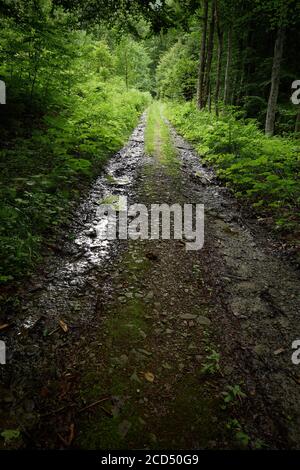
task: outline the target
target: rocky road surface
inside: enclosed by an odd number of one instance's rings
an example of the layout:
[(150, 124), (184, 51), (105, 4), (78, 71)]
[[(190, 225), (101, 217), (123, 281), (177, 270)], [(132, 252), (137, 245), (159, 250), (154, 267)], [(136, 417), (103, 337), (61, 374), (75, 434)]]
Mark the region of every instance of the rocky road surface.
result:
[[(159, 138), (157, 142), (157, 157), (146, 156), (144, 150), (145, 115), (127, 145), (111, 159), (105, 170), (82, 199), (68, 233), (25, 288), (20, 300), (22, 309), (16, 318), (6, 319), (15, 325), (0, 337), (7, 344), (7, 365), (0, 368), (0, 430), (14, 429), (20, 431), (15, 440), (0, 442), (4, 448), (73, 448), (94, 449), (123, 448), (185, 449), (236, 448), (300, 448), (300, 367), (292, 363), (292, 343), (300, 337), (299, 275), (289, 263), (278, 255), (273, 241), (254, 221), (242, 215), (242, 209), (226, 188), (221, 186), (211, 169), (204, 167), (192, 148), (170, 128), (177, 155), (176, 162), (161, 160)], [(129, 203), (205, 204), (205, 245), (201, 251), (186, 251), (186, 240), (105, 241), (97, 239), (95, 229), (106, 222), (97, 212), (100, 202), (111, 201), (118, 195), (127, 196)]]

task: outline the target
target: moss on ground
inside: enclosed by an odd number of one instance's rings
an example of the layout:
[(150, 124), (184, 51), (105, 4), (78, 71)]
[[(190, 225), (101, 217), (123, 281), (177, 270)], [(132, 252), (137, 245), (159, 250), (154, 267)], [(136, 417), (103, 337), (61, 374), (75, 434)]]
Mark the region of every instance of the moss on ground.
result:
[(178, 158), (178, 155), (173, 143), (169, 127), (163, 116), (164, 105), (159, 102), (155, 102), (149, 107), (148, 112), (147, 125), (145, 133), (145, 149), (147, 154), (156, 157), (159, 162), (165, 166), (168, 174), (173, 175), (177, 175), (180, 168), (180, 162)]

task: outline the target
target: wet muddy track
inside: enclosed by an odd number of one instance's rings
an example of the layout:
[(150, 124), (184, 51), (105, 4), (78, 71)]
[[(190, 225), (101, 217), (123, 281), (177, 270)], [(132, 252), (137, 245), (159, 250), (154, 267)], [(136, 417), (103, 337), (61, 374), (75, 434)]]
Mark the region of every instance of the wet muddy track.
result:
[[(143, 300), (148, 297), (144, 305), (153, 334), (148, 334), (147, 346), (163, 350), (154, 362), (141, 359), (143, 365), (157, 369), (159, 361), (165, 361), (165, 371), (176, 369), (158, 388), (163, 403), (156, 404), (145, 389), (145, 402), (133, 401), (147, 417), (153, 429), (153, 436), (141, 441), (129, 433), (127, 445), (131, 447), (167, 444), (198, 448), (233, 447), (232, 443), (217, 432), (203, 440), (194, 427), (170, 417), (165, 403), (176, 402), (176, 393), (168, 388), (178, 388), (181, 381), (181, 369), (185, 371), (184, 379), (198, 377), (200, 367), (197, 363), (204, 353), (202, 328), (189, 315), (195, 306), (202, 311), (201, 321), (209, 325), (213, 341), (221, 355), (221, 375), (212, 379), (206, 394), (218, 394), (228, 384), (241, 384), (247, 396), (237, 413), (250, 434), (263, 440), (269, 447), (282, 448), (300, 447), (300, 369), (291, 363), (291, 343), (300, 336), (299, 318), (300, 307), (298, 274), (289, 264), (271, 252), (261, 230), (255, 236), (255, 225), (242, 218), (239, 204), (217, 181), (212, 171), (203, 167), (191, 147), (171, 130), (181, 165), (178, 175), (169, 175), (161, 165), (144, 155), (144, 116), (127, 146), (113, 158), (80, 205), (71, 230), (72, 236), (64, 242), (60, 253), (47, 258), (44, 272), (31, 280), (27, 295), (21, 299), (23, 312), (15, 321), (15, 327), (3, 337), (7, 342), (9, 364), (0, 370), (2, 375), (0, 424), (3, 429), (20, 427), (24, 437), (19, 447), (68, 447), (69, 425), (74, 422), (78, 434), (90, 424), (82, 416), (81, 410), (94, 400), (82, 395), (82, 375), (96, 368), (98, 376), (123, 348), (116, 342), (117, 353), (105, 359), (106, 336), (103, 318), (108, 318), (129, 299), (131, 284)], [(144, 242), (140, 252), (125, 241), (99, 242), (94, 235), (95, 224), (99, 224), (96, 213), (98, 202), (112, 195), (127, 195), (130, 202), (200, 203), (205, 205), (205, 247), (198, 253), (186, 253), (180, 244), (165, 242)], [(149, 255), (150, 270), (127, 280), (127, 268), (121, 260), (129, 251), (137, 263)], [(165, 414), (172, 426), (181, 425), (187, 439), (176, 440), (167, 424), (160, 419)], [(138, 368), (141, 364), (126, 351), (123, 359)], [(214, 412), (212, 418), (199, 410), (202, 421), (219, 418)], [(85, 449), (87, 441), (75, 439), (74, 445)], [(201, 268), (201, 281), (192, 270), (196, 265)], [(65, 334), (59, 325), (60, 319), (69, 327)], [(119, 407), (118, 396), (114, 396), (113, 408)], [(202, 344), (194, 354), (190, 353), (196, 343)], [(127, 421), (123, 419), (121, 430), (125, 435)], [(127, 363), (122, 370), (131, 371)], [(88, 379), (85, 387), (92, 386)], [(178, 404), (184, 409), (186, 403)]]
[[(83, 331), (88, 330), (96, 322), (95, 313), (104, 298), (107, 302), (110, 295), (105, 284), (108, 275), (106, 271), (122, 251), (122, 242), (117, 240), (109, 242), (96, 240), (94, 234), (95, 226), (102, 223), (97, 216), (97, 208), (103, 199), (113, 196), (126, 195), (130, 202), (139, 167), (145, 159), (143, 138), (145, 122), (144, 115), (139, 125), (133, 133), (127, 145), (110, 160), (103, 173), (95, 182), (79, 204), (66, 237), (44, 261), (44, 265), (23, 290), (26, 294), (21, 295), (21, 307), (17, 317), (8, 318), (15, 327), (5, 335), (7, 353), (7, 365), (1, 369), (1, 382), (2, 410), (0, 422), (2, 428), (21, 427), (29, 446), (42, 445), (31, 438), (27, 431), (39, 425), (40, 413), (51, 416), (61, 399), (55, 391), (48, 404), (48, 395), (45, 403), (41, 403), (41, 390), (50, 379), (58, 380), (68, 367), (65, 361), (70, 359), (66, 351), (79, 338), (84, 342)], [(70, 336), (61, 337), (59, 323), (61, 319), (67, 324)]]
[[(267, 234), (252, 222), (242, 217), (240, 206), (224, 187), (217, 185), (213, 187), (214, 177), (208, 174), (211, 184), (207, 181), (202, 181), (202, 188), (194, 187), (205, 206), (206, 217), (205, 236), (205, 246), (202, 252), (203, 265), (208, 283), (214, 286), (218, 304), (214, 321), (216, 334), (222, 345), (224, 364), (224, 368), (227, 372), (229, 382), (236, 383), (241, 380), (245, 383), (250, 400), (245, 406), (249, 421), (253, 421), (252, 426), (257, 426), (268, 439), (272, 446), (284, 448), (299, 446), (300, 390), (298, 386), (300, 370), (291, 362), (292, 342), (299, 337), (299, 272), (270, 250), (272, 243)], [(175, 137), (189, 172), (190, 167), (200, 170), (198, 157), (192, 152), (185, 150), (183, 139)]]

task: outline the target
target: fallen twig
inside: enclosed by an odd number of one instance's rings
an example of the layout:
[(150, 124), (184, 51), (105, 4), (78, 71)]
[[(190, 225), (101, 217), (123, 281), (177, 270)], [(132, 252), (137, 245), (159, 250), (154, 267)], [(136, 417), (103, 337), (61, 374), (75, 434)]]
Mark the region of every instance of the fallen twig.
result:
[(79, 414), (80, 413), (89, 409), (101, 403), (110, 399), (112, 397), (107, 397), (100, 399), (90, 404), (79, 410)]
[(51, 416), (55, 414), (59, 413), (66, 410), (67, 409), (71, 407), (74, 407), (75, 405), (75, 403), (71, 403), (73, 404), (69, 404), (62, 407), (56, 410), (46, 413), (42, 415), (41, 414), (41, 418), (48, 417), (46, 416)]
[(49, 337), (50, 336), (54, 334), (54, 333), (59, 331), (60, 329), (60, 327), (58, 327), (56, 328), (50, 332), (49, 333), (47, 336)]
[(110, 417), (113, 417), (113, 413), (102, 406), (99, 407)]

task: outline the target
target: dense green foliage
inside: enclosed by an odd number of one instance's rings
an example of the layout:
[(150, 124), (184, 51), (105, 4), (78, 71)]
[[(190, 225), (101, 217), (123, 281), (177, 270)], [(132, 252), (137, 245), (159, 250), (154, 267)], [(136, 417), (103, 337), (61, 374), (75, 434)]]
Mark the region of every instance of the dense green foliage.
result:
[[(238, 0), (232, 1), (216, 0), (208, 0), (208, 15), (206, 41), (204, 77), (204, 105), (215, 111), (215, 100), (221, 107), (223, 103), (241, 107), (248, 118), (256, 118), (260, 126), (264, 128), (269, 98), (274, 49), (278, 25), (281, 17), (286, 30), (280, 76), (280, 85), (276, 114), (275, 133), (281, 135), (292, 134), (295, 130), (295, 123), (299, 109), (290, 102), (292, 81), (300, 78), (300, 69), (298, 45), (300, 40), (300, 3), (294, 0), (272, 0), (264, 1)], [(176, 36), (170, 28), (166, 39), (172, 43), (160, 54), (157, 72), (157, 85), (158, 93), (161, 98), (190, 100), (195, 97), (199, 71), (199, 56), (203, 32), (204, 0), (196, 2), (173, 0), (168, 2), (176, 21)], [(209, 37), (211, 27), (213, 31), (213, 40), (210, 48)], [(209, 53), (211, 53), (211, 66), (207, 64)], [(221, 80), (217, 97), (217, 79)], [(220, 51), (220, 69), (218, 74), (218, 57)], [(228, 87), (225, 91), (226, 74), (228, 77)], [(217, 15), (212, 9), (217, 6)]]
[[(98, 173), (104, 161), (123, 144), (137, 122), (138, 117), (151, 100), (150, 93), (164, 99), (181, 101), (169, 107), (170, 117), (178, 127), (218, 169), (218, 174), (234, 187), (238, 195), (248, 198), (264, 216), (274, 218), (277, 228), (296, 230), (297, 218), (295, 212), (299, 205), (299, 151), (296, 139), (300, 128), (300, 108), (290, 102), (292, 81), (300, 78), (298, 46), (299, 40), (299, 3), (294, 0), (243, 1), (203, 0), (163, 0), (157, 1), (125, 0), (112, 1), (74, 0), (0, 0), (0, 79), (7, 84), (7, 104), (0, 107), (1, 220), (0, 247), (2, 281), (19, 278), (30, 271), (40, 254), (41, 242), (55, 233), (55, 229), (68, 219), (68, 208), (78, 196), (83, 185)], [(266, 119), (270, 89), (275, 42), (281, 28), (286, 30), (278, 97), (272, 107), (276, 111), (275, 130), (279, 137), (268, 140), (260, 133)], [(196, 96), (203, 113), (198, 112), (192, 103)], [(200, 45), (206, 40), (204, 55)], [(205, 65), (201, 83), (201, 65)], [(205, 10), (207, 6), (207, 19), (205, 32)]]
[(204, 160), (214, 165), (217, 170), (218, 176), (233, 187), (237, 196), (250, 201), (261, 217), (267, 218), (274, 223), (277, 229), (288, 231), (295, 231), (299, 226), (300, 190), (299, 180), (300, 172), (299, 144), (291, 139), (284, 139), (276, 137), (270, 138), (265, 137), (259, 129), (255, 120), (241, 119), (241, 113), (233, 109), (225, 116), (218, 118), (207, 112), (197, 110), (193, 103), (179, 104), (170, 103), (168, 107), (168, 116), (181, 134), (193, 143), (199, 154), (203, 156)]
[(1, 134), (2, 145), (0, 151), (1, 173), (1, 229), (0, 234), (1, 280), (5, 281), (27, 273), (39, 257), (41, 241), (53, 235), (54, 229), (67, 219), (69, 206), (78, 195), (83, 183), (94, 176), (108, 156), (121, 147), (137, 123), (138, 117), (149, 101), (150, 96), (137, 90), (132, 87), (146, 89), (149, 60), (146, 52), (140, 44), (130, 41), (131, 55), (140, 61), (142, 56), (145, 64), (136, 75), (131, 74), (129, 83), (125, 83), (120, 62), (121, 50), (117, 45), (115, 52), (102, 40), (74, 27), (72, 16), (59, 8), (53, 10), (51, 1), (28, 2), (21, 22), (13, 18), (1, 19), (1, 58), (0, 75), (7, 85), (7, 105), (1, 107)]
[(116, 50), (116, 71), (125, 81), (127, 89), (133, 86), (141, 90), (147, 91), (151, 89), (150, 66), (151, 59), (148, 53), (143, 46), (143, 45), (135, 41), (129, 37), (124, 37), (120, 42)]
[(176, 43), (162, 55), (160, 62), (157, 68), (157, 84), (159, 96), (170, 99), (192, 99), (195, 93), (196, 86), (197, 68), (198, 57), (196, 53), (197, 49), (197, 40), (198, 38), (194, 35), (190, 37), (187, 36), (181, 39)]
[(148, 155), (156, 157), (165, 167), (166, 171), (171, 174), (176, 175), (178, 172), (180, 165), (178, 158), (177, 152), (174, 146), (169, 126), (165, 118), (165, 105), (160, 102), (156, 101), (148, 108), (147, 119), (147, 124), (145, 134), (145, 150)]

